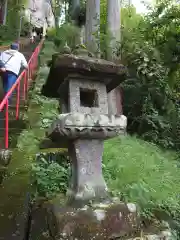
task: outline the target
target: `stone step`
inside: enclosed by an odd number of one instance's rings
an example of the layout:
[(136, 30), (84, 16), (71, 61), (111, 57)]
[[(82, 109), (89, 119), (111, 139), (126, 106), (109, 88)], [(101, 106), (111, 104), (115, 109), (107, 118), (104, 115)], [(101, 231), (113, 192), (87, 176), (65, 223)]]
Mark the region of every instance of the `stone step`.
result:
[(0, 184), (2, 184), (2, 183), (7, 171), (7, 167), (1, 166), (1, 162), (0, 164)]
[[(12, 92), (11, 102), (16, 104), (17, 100), (17, 94), (15, 91), (13, 94)], [(24, 94), (22, 90), (20, 93), (20, 94), (19, 98), (20, 102), (21, 105), (24, 101)], [(1, 101), (4, 99), (2, 98), (0, 100)]]
[[(11, 119), (9, 121), (9, 131), (12, 129), (20, 129), (25, 127), (26, 125), (25, 121), (20, 119), (21, 120), (17, 120)], [(6, 121), (0, 120), (0, 121), (0, 133), (5, 131), (5, 126), (4, 128), (5, 122)]]
[[(32, 218), (30, 226), (30, 235), (28, 239), (29, 240), (39, 239), (40, 240), (49, 240), (51, 239), (49, 235), (48, 228), (46, 220), (46, 213), (43, 207), (39, 207), (37, 203), (35, 204), (32, 206), (31, 217)], [(39, 205), (43, 204), (43, 200), (41, 204), (40, 202)], [(37, 207), (36, 205), (37, 204)]]
[[(17, 120), (16, 117), (16, 106), (11, 106), (13, 107), (9, 107), (9, 112), (8, 117), (9, 121)], [(27, 109), (27, 106), (19, 106), (19, 119), (22, 119)], [(1, 112), (0, 113), (0, 122), (4, 122), (6, 118), (5, 117), (5, 111)], [(1, 123), (0, 125), (1, 127)]]
[[(19, 134), (21, 133), (23, 129), (10, 129), (9, 132), (9, 140), (8, 145), (9, 143), (9, 148), (7, 149), (12, 149), (16, 148)], [(0, 136), (0, 149), (5, 149), (5, 134), (1, 135)]]
[[(27, 105), (26, 103), (22, 102), (20, 102), (19, 106), (20, 110), (26, 109)], [(9, 112), (13, 111), (11, 112), (14, 112), (16, 109), (16, 104), (12, 103), (13, 104), (9, 106)]]

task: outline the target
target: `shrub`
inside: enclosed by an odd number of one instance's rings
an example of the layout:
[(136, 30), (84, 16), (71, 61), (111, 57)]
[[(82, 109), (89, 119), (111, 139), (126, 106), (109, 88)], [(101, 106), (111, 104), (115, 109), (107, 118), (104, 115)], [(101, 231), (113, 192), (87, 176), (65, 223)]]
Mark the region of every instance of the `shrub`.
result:
[(1, 41), (14, 40), (15, 34), (14, 32), (10, 31), (9, 27), (6, 25), (0, 25), (0, 39)]
[(35, 162), (32, 166), (32, 183), (36, 190), (36, 195), (43, 197), (49, 198), (52, 197), (60, 192), (65, 193), (68, 186), (68, 182), (70, 173), (69, 174), (70, 169), (69, 164), (66, 157), (61, 154), (55, 153), (57, 154), (41, 154), (37, 155), (36, 160), (36, 164)]
[(26, 37), (30, 34), (31, 24), (30, 23), (25, 20), (27, 19), (23, 19), (22, 23), (21, 34), (22, 37)]
[(49, 41), (53, 41), (55, 39), (57, 31), (56, 32), (56, 28), (50, 28), (49, 30), (48, 28), (47, 34), (47, 38)]
[(79, 42), (80, 30), (80, 29), (72, 24), (68, 23), (67, 24), (63, 24), (60, 28), (57, 29), (55, 39), (54, 37), (54, 42), (56, 46), (59, 50), (64, 47), (66, 43), (70, 48), (74, 49)]
[(122, 58), (124, 62), (128, 67), (129, 71), (129, 78), (122, 84), (123, 92), (124, 113), (128, 118), (128, 132), (137, 134), (146, 140), (153, 142), (167, 148), (180, 149), (179, 130), (180, 113), (178, 101), (179, 83), (179, 63), (179, 45), (177, 36), (179, 31), (179, 5), (171, 5), (170, 0), (165, 1), (169, 2), (169, 9), (164, 1), (160, 1), (148, 15), (138, 20), (138, 15), (132, 12), (134, 17), (127, 18), (127, 13), (124, 17), (124, 27), (122, 31)]

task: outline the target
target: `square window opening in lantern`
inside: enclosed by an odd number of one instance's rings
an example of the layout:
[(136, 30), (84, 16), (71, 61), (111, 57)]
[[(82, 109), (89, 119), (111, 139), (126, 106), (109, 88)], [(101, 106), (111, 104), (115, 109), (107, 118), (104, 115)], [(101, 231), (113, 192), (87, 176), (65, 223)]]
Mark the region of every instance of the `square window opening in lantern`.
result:
[(88, 89), (80, 88), (80, 105), (83, 107), (87, 107), (91, 108), (95, 107), (99, 107), (98, 100), (98, 95), (97, 90), (93, 89)]

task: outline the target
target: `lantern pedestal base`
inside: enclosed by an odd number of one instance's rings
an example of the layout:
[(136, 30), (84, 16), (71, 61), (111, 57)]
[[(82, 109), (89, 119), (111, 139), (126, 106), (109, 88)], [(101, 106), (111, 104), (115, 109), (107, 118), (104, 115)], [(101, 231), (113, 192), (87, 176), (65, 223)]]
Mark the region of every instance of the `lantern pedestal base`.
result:
[(113, 200), (109, 202), (93, 203), (89, 205), (85, 205), (80, 208), (74, 208), (70, 206), (62, 207), (59, 204), (60, 200), (57, 199), (46, 205), (47, 222), (50, 234), (53, 240), (59, 239), (76, 240), (74, 239), (84, 240), (82, 239), (89, 240), (93, 239), (95, 240), (114, 239), (125, 236), (133, 236), (139, 229), (139, 222), (137, 214), (135, 204), (126, 204), (116, 200), (117, 201)]

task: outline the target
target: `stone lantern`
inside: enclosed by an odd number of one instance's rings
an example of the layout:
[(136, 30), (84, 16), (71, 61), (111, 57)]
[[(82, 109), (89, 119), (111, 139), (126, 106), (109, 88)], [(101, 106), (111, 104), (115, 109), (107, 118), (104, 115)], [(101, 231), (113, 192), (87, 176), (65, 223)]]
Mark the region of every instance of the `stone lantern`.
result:
[(60, 147), (67, 147), (72, 165), (72, 176), (67, 193), (68, 199), (66, 206), (60, 206), (58, 199), (47, 206), (47, 216), (49, 229), (53, 239), (108, 239), (122, 235), (127, 232), (133, 232), (136, 227), (136, 211), (133, 204), (126, 204), (113, 199), (110, 195), (102, 173), (102, 166), (103, 144), (105, 139), (111, 138), (125, 132), (127, 123), (126, 117), (122, 115), (108, 115), (108, 106), (107, 93), (118, 86), (126, 78), (126, 69), (123, 65), (119, 65), (103, 60), (89, 57), (85, 49), (77, 49), (74, 54), (57, 54), (53, 56), (50, 72), (47, 80), (42, 90), (42, 94), (48, 97), (56, 98), (60, 99), (62, 113), (53, 123), (47, 131), (47, 136)]

